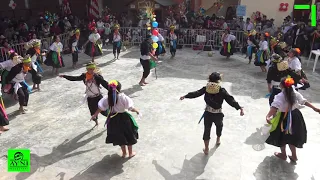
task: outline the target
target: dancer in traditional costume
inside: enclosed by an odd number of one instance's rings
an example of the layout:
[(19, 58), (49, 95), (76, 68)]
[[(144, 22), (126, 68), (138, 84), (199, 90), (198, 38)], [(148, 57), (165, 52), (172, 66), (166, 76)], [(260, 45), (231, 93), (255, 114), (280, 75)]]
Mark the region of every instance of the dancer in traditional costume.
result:
[(120, 146), (122, 151), (122, 157), (125, 158), (127, 154), (126, 145), (128, 150), (129, 158), (134, 157), (136, 153), (132, 151), (132, 145), (137, 144), (138, 134), (138, 126), (133, 117), (126, 110), (137, 113), (139, 116), (139, 111), (135, 108), (132, 99), (123, 93), (121, 93), (121, 83), (115, 80), (109, 81), (108, 95), (100, 100), (98, 104), (99, 108), (95, 114), (93, 115), (91, 119), (95, 119), (100, 112), (103, 111), (110, 110), (105, 124), (107, 127), (107, 133), (106, 142), (107, 144), (111, 143), (115, 146)]
[(49, 47), (50, 51), (47, 55), (47, 58), (45, 62), (44, 63), (48, 66), (52, 66), (52, 73), (54, 76), (54, 72), (57, 76), (59, 73), (59, 69), (65, 66), (64, 63), (63, 58), (61, 54), (61, 53), (63, 49), (63, 45), (60, 41), (60, 40), (59, 36), (54, 36), (53, 39), (54, 40), (53, 44)]
[(10, 129), (5, 126), (9, 125), (9, 123), (8, 116), (7, 116), (5, 108), (3, 102), (2, 97), (2, 93), (0, 92), (1, 103), (0, 104), (0, 135), (4, 132), (9, 130)]
[(320, 109), (316, 108), (310, 103), (298, 92), (297, 92), (293, 86), (295, 82), (294, 82), (293, 78), (287, 77), (289, 78), (283, 78), (280, 85), (282, 92), (275, 96), (274, 100), (272, 104), (269, 112), (266, 117), (267, 123), (272, 124), (270, 132), (270, 135), (266, 141), (269, 144), (280, 148), (282, 152), (273, 154), (280, 159), (287, 160), (286, 145), (288, 145), (292, 153), (289, 157), (291, 161), (296, 161), (298, 160), (296, 152), (296, 148), (303, 148), (303, 146), (307, 141), (307, 131), (305, 122), (303, 116), (298, 108), (301, 105), (305, 105), (311, 108), (316, 112), (320, 113)]
[(281, 92), (280, 83), (281, 79), (285, 77), (291, 76), (294, 80), (295, 81), (295, 85), (296, 87), (298, 82), (300, 82), (301, 78), (301, 77), (291, 70), (289, 70), (289, 66), (288, 61), (282, 60), (282, 58), (280, 55), (276, 54), (275, 54), (271, 57), (273, 58), (271, 66), (268, 71), (267, 75), (268, 91), (270, 93), (269, 102), (270, 107), (275, 97), (275, 96)]
[(40, 87), (42, 76), (38, 71), (43, 72), (43, 71), (38, 61), (38, 59), (41, 55), (42, 57), (41, 50), (41, 40), (33, 40), (28, 43), (32, 46), (27, 50), (26, 54), (30, 56), (32, 63), (31, 61), (32, 68), (30, 72), (32, 76), (33, 85), (33, 89), (38, 90), (40, 91)]
[[(80, 76), (76, 76), (58, 75), (61, 77), (66, 79), (70, 81), (83, 81), (86, 86), (86, 90), (85, 92), (89, 109), (90, 111), (91, 116), (95, 114), (95, 113), (98, 109), (98, 103), (103, 96), (100, 90), (100, 86), (101, 84), (104, 88), (108, 89), (108, 82), (104, 80), (104, 79), (101, 75), (96, 72), (97, 68), (95, 64), (93, 63), (89, 63), (86, 65), (87, 71), (88, 72), (84, 73), (83, 72)], [(97, 117), (92, 120), (96, 122), (96, 127), (98, 124), (98, 117), (96, 116)], [(102, 112), (103, 115), (107, 115), (106, 112)]]
[(70, 41), (71, 43), (71, 47), (70, 47), (72, 51), (72, 56), (73, 66), (71, 67), (76, 68), (77, 62), (78, 62), (78, 58), (79, 48), (78, 49), (80, 36), (80, 31), (78, 28), (75, 32), (75, 33), (72, 37)]
[(92, 58), (92, 62), (94, 62), (94, 58), (97, 56), (101, 56), (102, 54), (102, 43), (100, 38), (101, 38), (100, 34), (97, 31), (96, 27), (91, 27), (91, 29), (92, 33), (89, 35), (89, 39), (88, 40), (84, 45), (85, 48), (86, 46), (85, 53), (86, 54)]
[(26, 58), (24, 58), (22, 62), (13, 67), (12, 68), (8, 75), (6, 79), (7, 82), (9, 82), (12, 90), (18, 97), (20, 107), (19, 110), (21, 114), (25, 114), (26, 108), (24, 107), (27, 107), (29, 99), (29, 89), (30, 87), (26, 84), (25, 79), (26, 74), (31, 70), (31, 59), (28, 55)]
[(157, 49), (156, 50), (155, 55), (158, 59), (159, 55), (164, 55), (166, 53), (165, 48), (165, 42), (164, 42), (165, 40), (161, 34), (159, 32), (158, 36), (158, 40), (159, 39), (157, 43), (158, 45)]
[(259, 45), (255, 38), (257, 33), (256, 32), (255, 30), (251, 30), (250, 34), (248, 35), (247, 44), (248, 44), (247, 49), (247, 55), (249, 58), (249, 63), (247, 64), (250, 64), (252, 60), (253, 55), (257, 52), (257, 48), (259, 48)]
[(173, 25), (171, 26), (170, 27), (169, 39), (170, 43), (170, 51), (172, 58), (174, 58), (176, 54), (177, 44), (177, 35), (175, 33), (175, 26)]
[(268, 32), (263, 34), (261, 34), (260, 39), (259, 45), (259, 49), (257, 53), (256, 54), (255, 60), (254, 64), (257, 66), (261, 66), (260, 67), (262, 71), (263, 72), (267, 72), (266, 66), (269, 59), (270, 54), (269, 47), (267, 39), (269, 36)]
[(289, 65), (289, 69), (293, 70), (295, 72), (302, 78), (302, 83), (305, 85), (300, 89), (304, 90), (310, 87), (310, 85), (306, 76), (306, 75), (302, 69), (301, 60), (300, 62), (299, 54), (301, 53), (299, 48), (294, 48), (290, 50), (288, 54), (289, 60), (288, 58)]
[[(223, 119), (224, 115), (222, 112), (222, 104), (224, 100), (231, 106), (240, 111), (240, 115), (242, 116), (244, 115), (243, 108), (235, 100), (225, 89), (221, 87), (220, 83), (221, 79), (221, 74), (217, 72), (213, 72), (209, 77), (209, 81), (206, 86), (203, 87), (197, 91), (188, 93), (187, 95), (181, 97), (180, 100), (187, 98), (196, 98), (204, 95), (204, 99), (206, 103), (205, 111), (203, 115), (204, 121), (204, 131), (203, 138), (205, 146), (204, 150), (203, 150), (206, 155), (208, 154), (209, 148), (210, 135), (211, 131), (212, 123), (215, 123), (216, 127), (216, 133), (217, 137), (216, 141), (216, 145), (220, 145), (220, 138), (222, 133), (223, 123)], [(200, 123), (201, 119), (199, 122)]]
[(234, 35), (230, 34), (230, 30), (228, 29), (226, 30), (225, 30), (224, 34), (223, 34), (221, 39), (222, 41), (221, 43), (223, 47), (222, 48), (220, 52), (220, 53), (222, 56), (226, 56), (228, 59), (232, 54), (233, 56), (234, 48), (234, 42), (236, 39), (236, 37)]
[(152, 50), (153, 52), (153, 48), (151, 44), (152, 42), (151, 36), (149, 35), (147, 35), (147, 37), (142, 43), (140, 47), (141, 54), (140, 58), (140, 62), (143, 68), (143, 74), (141, 79), (139, 83), (140, 86), (144, 86), (148, 84), (146, 81), (146, 78), (149, 76), (151, 68), (150, 61), (152, 61), (151, 58), (156, 61), (159, 60), (153, 55)]
[(272, 53), (280, 55), (282, 58), (283, 60), (286, 56), (287, 58), (287, 53), (285, 49), (287, 46), (288, 45), (284, 42), (279, 42), (278, 40), (274, 41), (275, 40), (271, 41), (270, 40), (272, 51)]
[(119, 59), (119, 55), (121, 50), (122, 43), (121, 40), (122, 42), (121, 33), (119, 31), (120, 27), (117, 23), (114, 27), (114, 29), (113, 33), (110, 34), (113, 36), (109, 38), (112, 40), (113, 48), (114, 59)]
[(17, 53), (12, 50), (12, 51), (9, 52), (9, 59), (0, 63), (0, 69), (3, 70), (1, 74), (1, 81), (2, 89), (4, 89), (7, 82), (6, 79), (7, 75), (8, 75), (12, 68), (13, 67), (18, 64), (21, 63), (22, 57), (17, 54)]

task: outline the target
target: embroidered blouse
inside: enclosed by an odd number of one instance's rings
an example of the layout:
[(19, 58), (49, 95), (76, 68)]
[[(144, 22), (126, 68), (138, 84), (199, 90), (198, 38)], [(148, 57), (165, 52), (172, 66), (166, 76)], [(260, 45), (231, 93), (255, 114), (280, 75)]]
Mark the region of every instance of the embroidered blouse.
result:
[(268, 48), (268, 42), (266, 41), (260, 41), (259, 44), (259, 48), (260, 46), (259, 50), (263, 50), (264, 51), (268, 50), (269, 46)]
[(98, 41), (101, 37), (99, 33), (92, 33), (91, 35), (90, 33), (89, 40), (90, 42), (95, 43), (97, 42), (95, 41)]
[[(276, 95), (272, 104), (271, 105), (271, 106), (276, 108), (281, 112), (287, 112), (289, 104), (288, 103), (285, 96), (284, 92), (282, 92), (277, 95)], [(293, 110), (299, 108), (299, 105), (304, 105), (307, 101), (301, 94), (294, 89), (294, 91), (296, 98), (295, 103), (293, 105), (291, 110)]]
[[(134, 108), (134, 104), (132, 99), (123, 93), (119, 93), (117, 99), (117, 103), (114, 105), (113, 110), (114, 113), (122, 113), (127, 111), (125, 110), (132, 110), (130, 109)], [(109, 109), (108, 98), (108, 96), (105, 96), (99, 101), (98, 106), (100, 110), (105, 111), (108, 109)]]
[(234, 35), (228, 34), (224, 36), (223, 41), (227, 43), (232, 42), (230, 41), (236, 40), (236, 37)]
[(288, 61), (289, 65), (289, 68), (297, 72), (302, 70), (301, 64), (300, 60), (296, 57), (292, 57), (294, 58), (290, 58)]
[(49, 49), (52, 51), (58, 52), (59, 53), (63, 50), (63, 46), (61, 42), (58, 43), (54, 42), (50, 47)]
[(119, 32), (118, 34), (114, 33), (113, 34), (113, 42), (117, 42), (121, 41), (121, 35)]

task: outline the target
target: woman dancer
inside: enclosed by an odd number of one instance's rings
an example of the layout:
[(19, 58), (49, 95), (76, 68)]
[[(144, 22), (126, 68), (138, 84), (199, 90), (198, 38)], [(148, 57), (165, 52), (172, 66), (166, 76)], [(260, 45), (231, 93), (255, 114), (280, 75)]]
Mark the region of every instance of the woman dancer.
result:
[(166, 53), (164, 44), (166, 43), (164, 42), (165, 40), (161, 34), (159, 32), (158, 36), (158, 40), (159, 39), (157, 43), (158, 45), (158, 46), (156, 50), (155, 55), (158, 59), (159, 55), (164, 55)]
[(259, 49), (257, 53), (256, 54), (255, 62), (253, 63), (257, 66), (261, 66), (260, 67), (262, 71), (263, 72), (267, 72), (266, 66), (269, 59), (269, 55), (270, 55), (268, 43), (267, 39), (269, 36), (268, 32), (263, 34), (261, 34), (260, 39), (259, 45)]
[(221, 40), (223, 41), (221, 43), (223, 46), (220, 52), (220, 53), (222, 56), (226, 56), (228, 59), (232, 54), (233, 56), (233, 51), (234, 51), (233, 47), (234, 45), (233, 41), (237, 40), (235, 36), (230, 34), (230, 30), (228, 29), (227, 29), (222, 36)]
[(144, 86), (148, 84), (146, 81), (146, 78), (149, 76), (150, 72), (150, 64), (151, 58), (156, 61), (159, 60), (155, 57), (154, 56), (152, 52), (153, 50), (152, 44), (151, 46), (152, 40), (150, 35), (147, 35), (147, 38), (141, 43), (140, 50), (141, 51), (140, 62), (143, 68), (143, 74), (141, 79), (139, 83), (140, 86)]
[[(0, 103), (0, 135), (4, 132), (9, 130), (10, 129), (5, 126), (9, 125), (8, 117), (6, 113), (5, 108), (3, 103)], [(0, 95), (2, 99), (2, 94), (0, 91)]]
[(91, 27), (92, 32), (89, 36), (89, 37), (88, 41), (84, 44), (84, 47), (86, 47), (85, 54), (86, 54), (91, 57), (92, 57), (92, 62), (94, 62), (94, 58), (97, 56), (101, 56), (102, 54), (102, 49), (101, 45), (102, 43), (100, 39), (101, 37), (99, 33), (97, 31), (96, 27)]
[(267, 75), (268, 91), (270, 93), (269, 102), (270, 107), (271, 106), (275, 96), (281, 92), (280, 83), (281, 79), (285, 77), (291, 76), (294, 80), (296, 82), (295, 85), (301, 80), (300, 76), (298, 75), (294, 72), (290, 70), (289, 69), (289, 65), (287, 61), (281, 60), (282, 59), (280, 55), (276, 54), (275, 54), (271, 57), (273, 58), (271, 66), (268, 71)]
[(31, 67), (31, 58), (28, 56), (24, 58), (22, 62), (13, 67), (9, 73), (6, 79), (7, 82), (9, 82), (13, 90), (14, 94), (16, 94), (18, 97), (20, 107), (19, 110), (21, 114), (25, 114), (26, 108), (28, 104), (29, 98), (28, 86), (25, 82), (25, 77), (29, 70), (30, 71), (31, 70), (30, 65)]
[(50, 52), (48, 53), (46, 61), (44, 63), (48, 66), (52, 66), (52, 75), (54, 75), (54, 72), (57, 76), (59, 72), (58, 70), (63, 67), (65, 66), (64, 63), (63, 58), (61, 54), (62, 50), (63, 50), (63, 46), (60, 40), (59, 36), (54, 36), (53, 38), (54, 42), (50, 47)]
[(304, 90), (310, 87), (310, 85), (306, 76), (306, 75), (302, 69), (301, 60), (300, 62), (299, 54), (301, 53), (299, 48), (294, 48), (290, 50), (288, 54), (289, 60), (288, 58), (289, 65), (289, 69), (293, 70), (295, 72), (302, 78), (302, 83), (305, 85), (300, 89)]
[(269, 137), (265, 142), (269, 144), (278, 147), (280, 147), (281, 151), (280, 153), (274, 153), (275, 156), (286, 161), (287, 157), (286, 148), (287, 143), (293, 155), (289, 156), (290, 160), (294, 162), (298, 160), (296, 152), (296, 148), (303, 148), (303, 144), (305, 144), (307, 139), (307, 132), (305, 122), (303, 117), (299, 109), (298, 110), (299, 105), (305, 105), (311, 108), (315, 111), (320, 113), (320, 109), (316, 108), (303, 97), (300, 93), (295, 90), (293, 86), (295, 82), (294, 82), (293, 78), (283, 78), (280, 85), (282, 92), (275, 96), (274, 100), (272, 104), (269, 112), (266, 117), (267, 122), (277, 128), (272, 128)]
[[(91, 116), (94, 115), (98, 108), (98, 103), (103, 96), (100, 90), (100, 86), (101, 84), (104, 88), (108, 89), (108, 82), (104, 80), (104, 78), (96, 72), (97, 69), (95, 64), (93, 63), (89, 63), (86, 65), (87, 71), (88, 72), (84, 73), (83, 73), (79, 76), (74, 76), (60, 75), (58, 76), (66, 79), (70, 81), (83, 81), (86, 87), (86, 92), (85, 90), (88, 106)], [(92, 119), (96, 124), (95, 126), (98, 126), (98, 118), (96, 115), (96, 118)], [(102, 112), (103, 115), (106, 115), (106, 112)]]
[(18, 64), (22, 62), (21, 61), (22, 57), (20, 56), (12, 50), (12, 51), (9, 52), (10, 56), (9, 54), (9, 60), (4, 61), (0, 63), (0, 69), (2, 69), (3, 70), (1, 74), (1, 80), (2, 90), (5, 86), (7, 81), (6, 82), (6, 78), (12, 68), (13, 67)]
[(28, 49), (26, 54), (30, 56), (32, 63), (31, 61), (32, 68), (30, 72), (32, 76), (33, 85), (33, 89), (36, 90), (40, 91), (40, 87), (41, 81), (42, 76), (38, 73), (38, 70), (39, 68), (41, 72), (41, 68), (39, 63), (38, 62), (38, 57), (41, 56), (41, 48), (40, 50), (41, 44), (41, 40), (31, 40), (33, 41), (29, 42), (32, 47)]
[(171, 26), (170, 27), (169, 39), (170, 41), (170, 52), (172, 57), (170, 58), (174, 58), (176, 54), (177, 42), (177, 35), (175, 33), (175, 26), (173, 25)]
[(72, 45), (71, 43), (72, 56), (73, 66), (72, 66), (75, 70), (78, 60), (78, 56), (79, 50), (78, 48), (80, 36), (80, 31), (81, 30), (77, 29), (71, 39)]
[(114, 35), (109, 39), (112, 39), (113, 47), (114, 60), (115, 59), (119, 59), (119, 56), (121, 48), (122, 43), (121, 42), (122, 38), (121, 40), (121, 35), (119, 31), (120, 27), (117, 23), (114, 27), (114, 32), (110, 34)]
[(249, 63), (247, 64), (251, 64), (253, 53), (254, 55), (257, 51), (257, 47), (258, 49), (259, 45), (255, 38), (256, 34), (256, 31), (255, 30), (251, 30), (250, 34), (248, 35), (247, 44), (248, 42), (247, 51), (247, 55), (249, 58)]
[(223, 123), (223, 119), (224, 115), (222, 112), (222, 104), (224, 100), (231, 106), (238, 110), (240, 109), (240, 115), (243, 116), (244, 114), (243, 109), (225, 89), (220, 86), (221, 76), (219, 72), (213, 72), (209, 77), (209, 81), (206, 86), (197, 91), (188, 93), (187, 95), (181, 97), (180, 100), (187, 98), (196, 98), (201, 96), (204, 94), (204, 98), (206, 105), (205, 111), (203, 116), (204, 118), (204, 128), (205, 126), (203, 137), (205, 147), (203, 151), (207, 156), (209, 149), (209, 145), (212, 123), (215, 123), (216, 127), (216, 133), (217, 137), (216, 141), (216, 145), (220, 145), (220, 138), (222, 133)]
[(136, 112), (139, 116), (139, 111), (135, 108), (132, 99), (127, 96), (123, 93), (121, 93), (121, 83), (115, 80), (109, 81), (108, 95), (100, 100), (98, 104), (99, 108), (95, 114), (93, 115), (91, 119), (95, 119), (100, 112), (109, 109), (109, 113), (107, 117), (106, 123), (107, 127), (107, 135), (106, 142), (107, 144), (111, 143), (115, 146), (120, 145), (122, 152), (122, 157), (125, 158), (127, 154), (126, 147), (127, 146), (129, 154), (129, 158), (133, 157), (136, 153), (132, 151), (132, 145), (137, 144), (138, 134), (138, 128), (137, 124), (134, 119), (127, 111)]

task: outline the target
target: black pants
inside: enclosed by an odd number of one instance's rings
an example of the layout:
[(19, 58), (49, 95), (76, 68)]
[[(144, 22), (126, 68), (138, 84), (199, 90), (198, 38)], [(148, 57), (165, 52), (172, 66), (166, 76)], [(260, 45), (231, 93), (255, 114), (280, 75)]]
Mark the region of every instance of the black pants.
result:
[(114, 42), (113, 45), (113, 54), (116, 54), (117, 51), (117, 54), (121, 54), (120, 53), (121, 46), (118, 47), (118, 42)]
[(204, 130), (203, 139), (204, 141), (209, 140), (212, 138), (210, 137), (212, 124), (214, 123), (216, 127), (216, 133), (217, 137), (220, 137), (222, 133), (223, 125), (223, 117), (224, 117), (223, 113), (212, 113), (205, 111), (204, 116)]
[(29, 97), (29, 93), (27, 88), (23, 86), (24, 87), (20, 87), (17, 92), (19, 103), (20, 106), (27, 106), (28, 104)]
[(78, 52), (74, 52), (73, 54), (72, 52), (72, 57), (73, 63), (79, 62), (78, 61)]
[(276, 95), (280, 93), (281, 93), (281, 89), (277, 88), (278, 87), (273, 86), (271, 92), (271, 94), (269, 98), (269, 103), (270, 107), (272, 103), (273, 102)]
[(143, 72), (143, 78), (147, 78), (149, 76), (150, 72), (150, 61), (148, 60), (144, 60), (140, 59), (140, 62), (142, 66), (144, 71)]
[[(104, 96), (100, 95), (99, 96), (91, 98), (92, 97), (88, 97), (87, 100), (88, 105), (91, 116), (95, 114), (95, 113), (98, 109), (98, 103), (103, 97)], [(107, 112), (101, 112), (102, 115), (107, 116)]]

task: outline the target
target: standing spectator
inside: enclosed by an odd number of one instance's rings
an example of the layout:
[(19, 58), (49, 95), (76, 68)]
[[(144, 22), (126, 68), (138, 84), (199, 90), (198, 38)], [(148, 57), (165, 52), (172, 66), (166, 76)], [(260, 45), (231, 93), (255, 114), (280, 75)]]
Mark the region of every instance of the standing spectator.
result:
[(296, 29), (294, 38), (293, 47), (295, 48), (299, 48), (301, 52), (301, 55), (303, 55), (305, 51), (305, 47), (307, 46), (305, 46), (307, 43), (307, 33), (306, 28), (304, 23), (300, 23), (298, 26), (297, 31)]
[(226, 30), (228, 29), (228, 24), (226, 22), (224, 17), (223, 16), (220, 18), (222, 23), (221, 29)]
[(67, 17), (65, 17), (63, 22), (64, 24), (64, 31), (62, 32), (67, 32), (72, 29), (72, 26)]
[(266, 26), (268, 21), (267, 18), (266, 14), (265, 16), (264, 14), (263, 17), (261, 21), (261, 23), (262, 27)]
[(11, 39), (15, 33), (14, 28), (11, 24), (7, 30), (6, 28), (4, 35), (7, 39)]
[(247, 17), (246, 22), (244, 26), (244, 31), (247, 31), (249, 33), (253, 28), (254, 30), (254, 26), (249, 17), (248, 19)]
[(245, 24), (244, 20), (243, 22), (243, 17), (239, 17), (239, 20), (237, 22), (237, 26), (239, 29), (240, 30), (244, 30)]
[(53, 28), (52, 26), (50, 30), (53, 35), (57, 35), (61, 34), (62, 31), (61, 30), (59, 26), (58, 22), (55, 22)]
[(320, 49), (320, 24), (318, 24), (316, 30), (313, 30), (315, 31), (311, 33), (313, 39), (313, 43), (312, 50), (315, 50)]
[(49, 37), (50, 33), (50, 28), (49, 24), (45, 24), (42, 29), (43, 34), (45, 38), (48, 37)]

